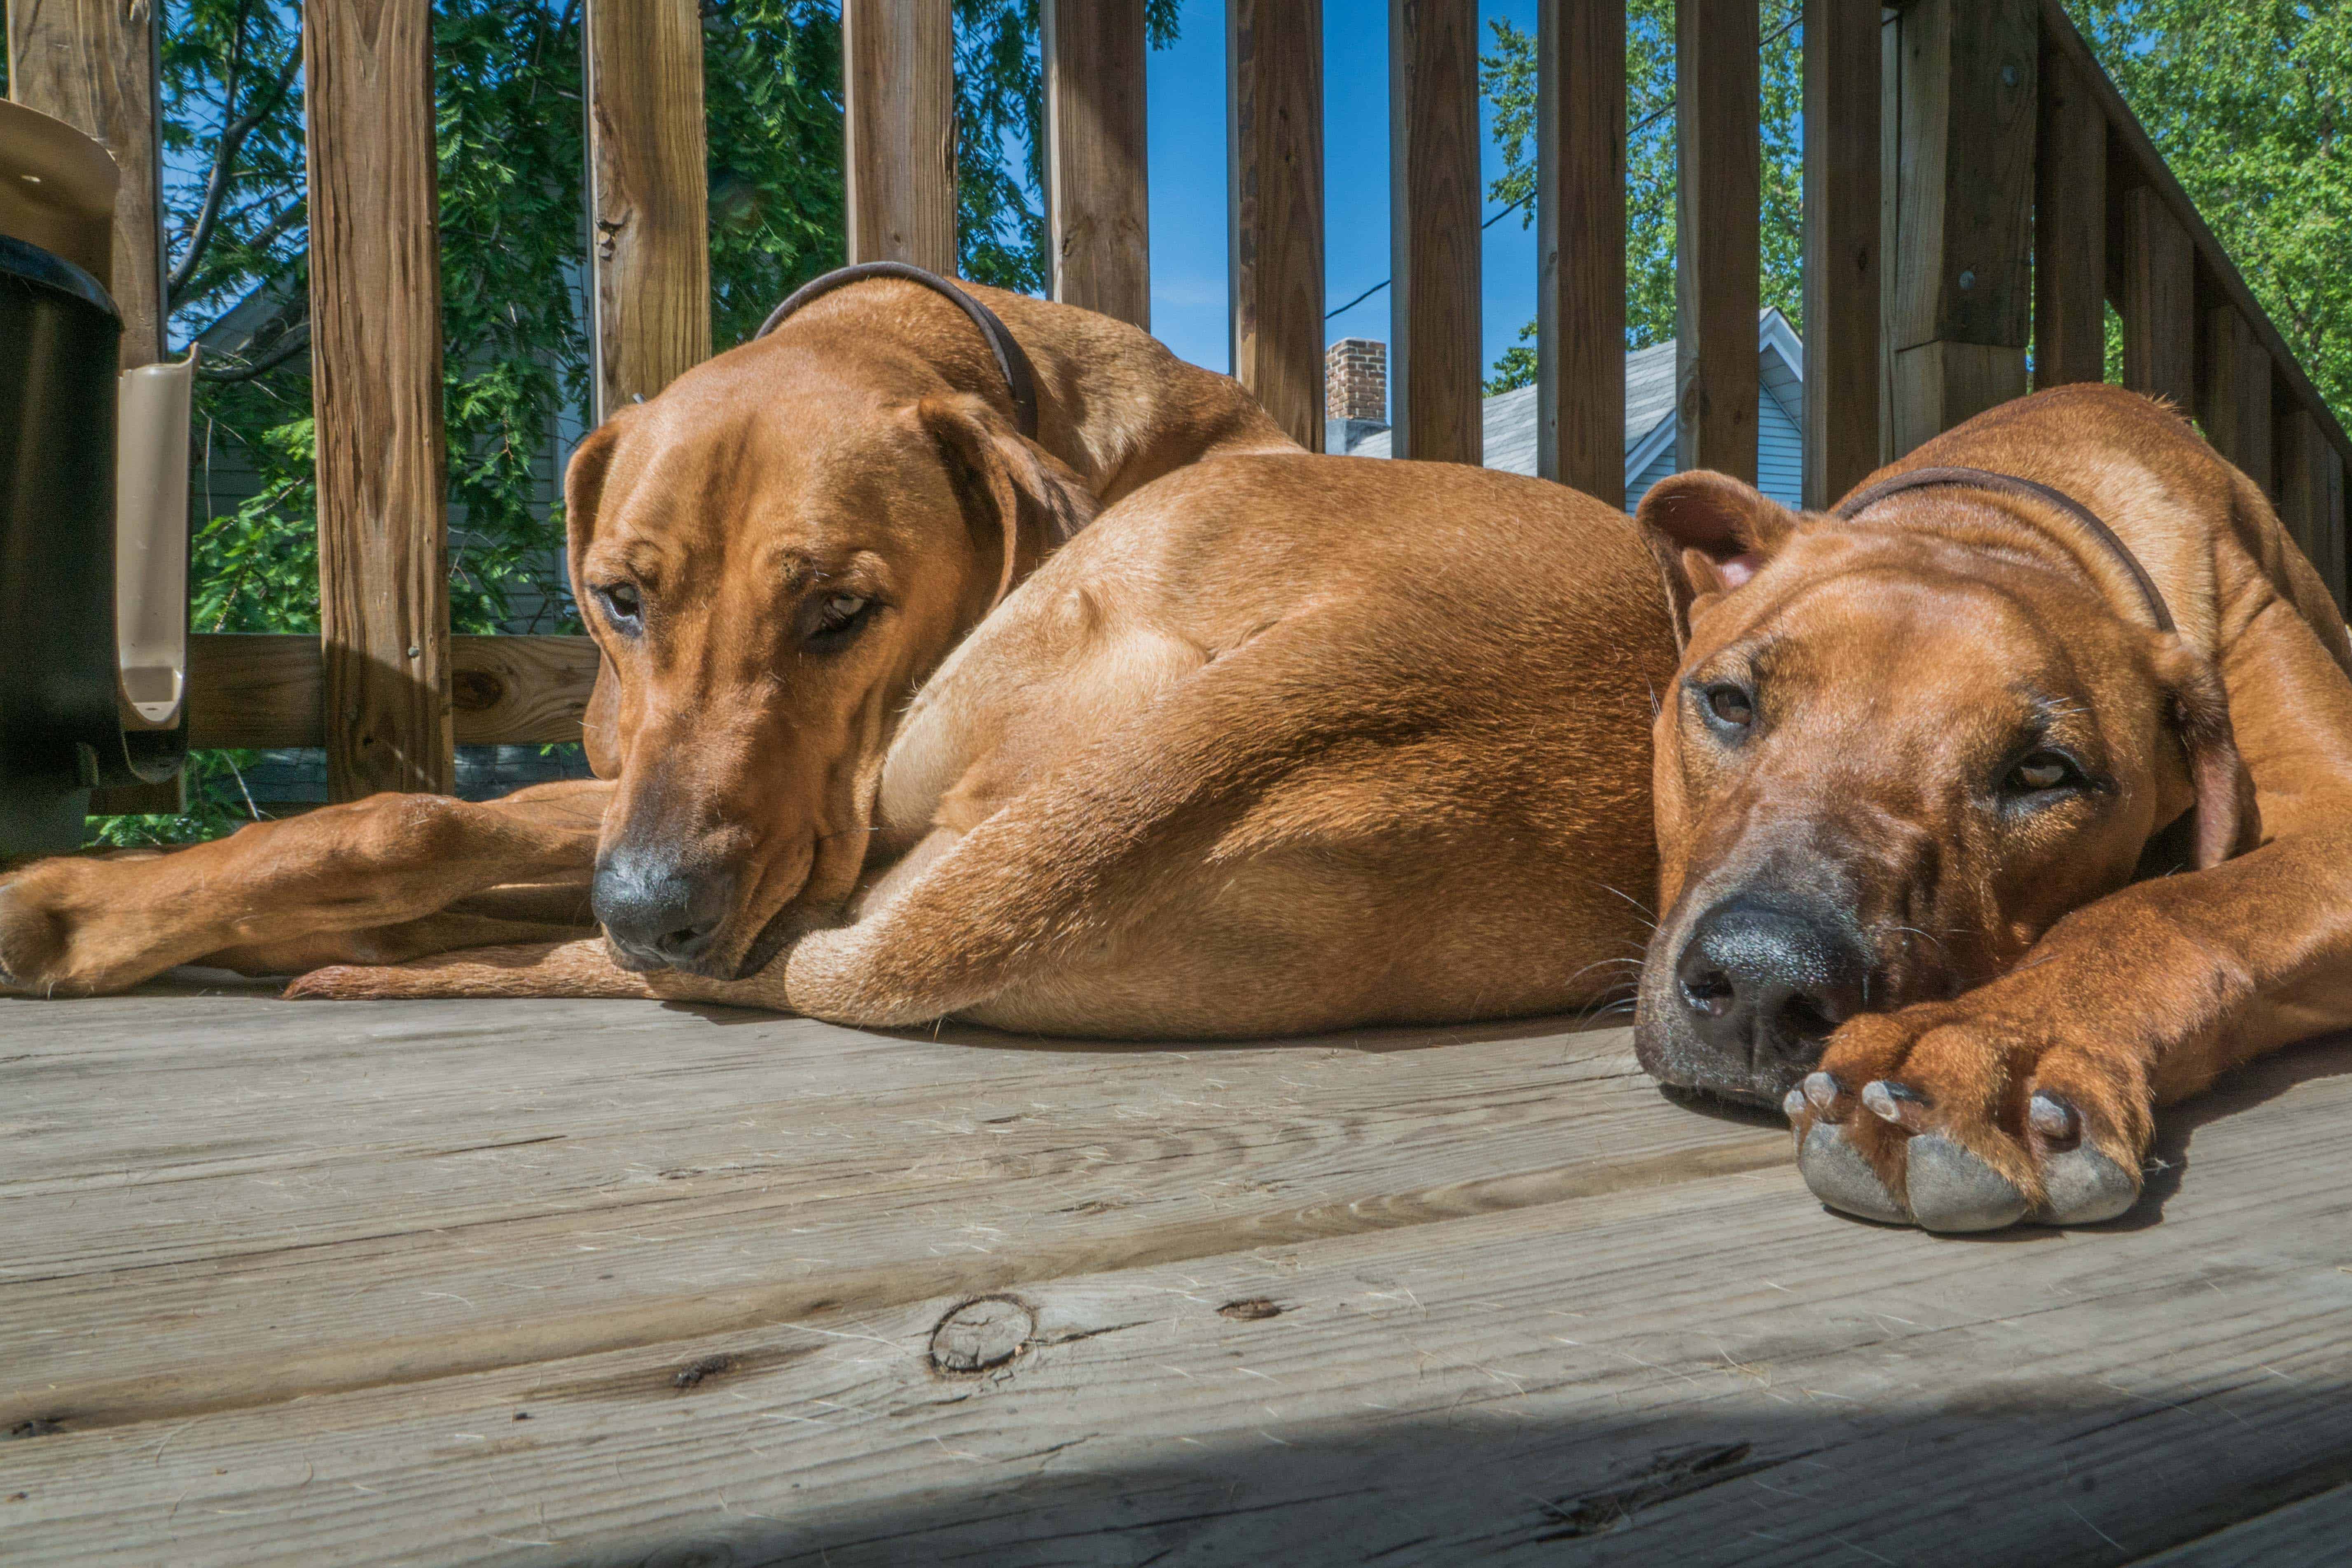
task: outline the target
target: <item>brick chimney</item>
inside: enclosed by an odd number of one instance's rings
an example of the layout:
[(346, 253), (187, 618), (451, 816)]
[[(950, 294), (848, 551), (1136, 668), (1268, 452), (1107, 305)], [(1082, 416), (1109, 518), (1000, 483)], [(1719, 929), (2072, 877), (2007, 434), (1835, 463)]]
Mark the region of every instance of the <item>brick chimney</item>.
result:
[(1333, 344), (1327, 350), (1327, 417), (1331, 420), (1369, 422), (1384, 427), (1387, 422), (1387, 352), (1385, 342), (1349, 337)]

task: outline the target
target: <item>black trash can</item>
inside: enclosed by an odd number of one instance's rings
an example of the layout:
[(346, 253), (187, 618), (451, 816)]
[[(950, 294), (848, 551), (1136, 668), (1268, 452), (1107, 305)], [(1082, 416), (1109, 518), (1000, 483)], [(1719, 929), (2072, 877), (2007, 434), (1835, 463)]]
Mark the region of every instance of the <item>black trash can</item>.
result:
[(37, 246), (0, 235), (0, 862), (69, 849), (80, 843), (91, 788), (170, 779), (184, 753), (184, 727), (126, 734), (121, 717), (116, 634), (116, 395), (120, 316), (107, 292), (90, 274)]

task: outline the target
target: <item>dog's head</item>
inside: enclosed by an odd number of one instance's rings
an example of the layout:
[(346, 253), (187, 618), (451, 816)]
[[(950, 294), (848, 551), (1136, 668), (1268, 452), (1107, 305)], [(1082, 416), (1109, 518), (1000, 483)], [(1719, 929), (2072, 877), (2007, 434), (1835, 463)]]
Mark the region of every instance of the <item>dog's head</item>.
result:
[(624, 965), (734, 978), (760, 968), (795, 930), (828, 921), (853, 889), (866, 849), (873, 787), (893, 725), (913, 689), (1024, 571), (1089, 517), (1095, 505), (1078, 479), (979, 396), (941, 391), (938, 375), (876, 333), (861, 342), (855, 315), (828, 300), (818, 328), (786, 330), (711, 361), (594, 431), (574, 455), (566, 479), (570, 569), (583, 616), (604, 658), (584, 727), (592, 765), (619, 785), (604, 824), (592, 905)]
[[(1852, 528), (1832, 518), (1791, 513), (1737, 479), (1702, 471), (1666, 480), (1639, 508), (1687, 616), (1685, 657), (1655, 721), (1654, 784), (1664, 913), (1643, 969), (1637, 1014), (1637, 1053), (1662, 1081), (1772, 1105), (1818, 1061), (1825, 1037), (1849, 1016), (1957, 994), (2012, 965), (2054, 921), (2140, 874), (2217, 863), (2258, 837), (2251, 784), (2234, 747), (2222, 685), (2210, 661), (2181, 638), (2129, 621), (2082, 573), (2034, 552), (1986, 547), (1986, 497), (1951, 489), (1915, 490), (1882, 504), (1906, 526)], [(1976, 538), (1954, 542), (1975, 513)]]

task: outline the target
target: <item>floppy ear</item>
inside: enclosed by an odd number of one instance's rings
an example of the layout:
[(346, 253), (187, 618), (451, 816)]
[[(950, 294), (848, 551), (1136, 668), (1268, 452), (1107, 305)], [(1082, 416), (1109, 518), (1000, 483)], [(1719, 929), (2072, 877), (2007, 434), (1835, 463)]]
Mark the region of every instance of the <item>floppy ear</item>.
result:
[(925, 398), (917, 405), (917, 416), (947, 457), (962, 489), (974, 493), (995, 516), (1003, 563), (991, 610), (1005, 597), (1023, 575), (1092, 521), (1098, 504), (1076, 474), (1044, 448), (1017, 434), (982, 398), (964, 395)]
[(2259, 846), (2263, 835), (2254, 784), (2235, 743), (2225, 687), (2210, 659), (2176, 637), (2170, 653), (2159, 664), (2171, 705), (2169, 722), (2183, 744), (2195, 793), (2192, 865), (2205, 870)]
[(1665, 569), (1681, 630), (1711, 606), (1716, 598), (1747, 583), (1780, 547), (1798, 526), (1799, 516), (1744, 482), (1713, 470), (1692, 470), (1662, 479), (1642, 499), (1635, 516)]
[[(617, 417), (591, 431), (575, 449), (564, 476), (568, 566), (576, 603), (584, 604), (584, 594), (578, 572), (593, 532), (595, 515), (621, 427)], [(583, 744), (593, 773), (601, 780), (617, 777), (621, 770), (618, 729), (620, 683), (610, 659), (600, 653), (599, 667), (583, 720)]]

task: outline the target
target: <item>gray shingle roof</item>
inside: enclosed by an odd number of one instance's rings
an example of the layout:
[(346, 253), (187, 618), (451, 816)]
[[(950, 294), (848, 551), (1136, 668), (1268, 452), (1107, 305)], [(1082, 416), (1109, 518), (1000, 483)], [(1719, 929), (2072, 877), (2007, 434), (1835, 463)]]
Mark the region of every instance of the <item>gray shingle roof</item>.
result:
[[(1482, 409), (1486, 467), (1530, 475), (1536, 472), (1536, 386), (1530, 385), (1485, 398)], [(1671, 340), (1630, 353), (1626, 357), (1626, 447), (1628, 451), (1673, 411), (1675, 385), (1675, 343)], [(1382, 429), (1349, 448), (1352, 455), (1384, 458), (1391, 456), (1391, 432)]]
[[(1628, 455), (1674, 414), (1676, 382), (1675, 342), (1670, 340), (1628, 353), (1625, 362), (1626, 418), (1624, 442)], [(1531, 475), (1536, 472), (1536, 386), (1530, 385), (1485, 398), (1483, 405), (1484, 463), (1488, 468)], [(1788, 405), (1800, 400), (1801, 366), (1790, 358), (1801, 356), (1801, 345), (1776, 310), (1768, 307), (1759, 312), (1759, 337), (1766, 353), (1760, 370), (1765, 390)], [(1384, 428), (1367, 436), (1347, 449), (1350, 455), (1386, 458), (1392, 456), (1392, 432)]]

